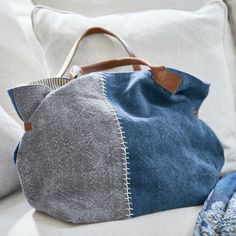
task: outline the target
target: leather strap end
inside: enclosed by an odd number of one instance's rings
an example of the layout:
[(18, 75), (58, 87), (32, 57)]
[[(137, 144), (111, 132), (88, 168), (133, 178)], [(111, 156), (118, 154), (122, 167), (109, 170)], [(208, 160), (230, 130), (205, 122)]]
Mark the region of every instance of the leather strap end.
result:
[(27, 131), (32, 131), (32, 123), (30, 122), (25, 122), (24, 125), (24, 130)]
[(171, 72), (166, 69), (165, 70), (159, 71), (156, 73), (154, 69), (153, 73), (154, 75), (153, 77), (154, 81), (155, 81), (168, 91), (171, 93), (175, 93), (180, 85), (182, 81), (182, 78), (175, 74)]

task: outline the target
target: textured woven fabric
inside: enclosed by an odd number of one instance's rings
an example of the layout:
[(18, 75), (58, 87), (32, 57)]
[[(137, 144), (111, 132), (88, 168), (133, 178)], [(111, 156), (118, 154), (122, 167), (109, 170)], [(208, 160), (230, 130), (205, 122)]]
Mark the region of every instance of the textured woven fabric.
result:
[(38, 210), (45, 212), (57, 218), (74, 223), (87, 223), (122, 219), (168, 209), (196, 205), (202, 203), (217, 181), (224, 161), (222, 146), (211, 129), (196, 117), (196, 113), (208, 93), (209, 85), (185, 73), (172, 69), (168, 69), (184, 79), (175, 94), (171, 94), (154, 82), (150, 71), (145, 71), (122, 73), (93, 73), (87, 76), (80, 77), (61, 86), (53, 84), (56, 80), (39, 82), (33, 85), (22, 86), (9, 90), (12, 101), (24, 122), (32, 123), (32, 129), (24, 134), (16, 155), (16, 163), (24, 193), (30, 204)]
[(155, 84), (149, 71), (144, 71), (130, 75), (129, 73), (108, 73), (104, 74), (106, 84), (107, 96), (117, 112), (118, 116), (121, 120), (126, 139), (129, 160), (130, 176), (130, 189), (132, 200), (134, 216), (175, 208), (198, 205), (202, 204), (209, 193), (216, 183), (223, 163), (223, 151), (221, 146), (215, 135), (212, 131), (206, 124), (196, 117), (199, 108), (208, 93), (209, 85), (204, 83), (190, 75), (172, 69), (168, 69), (180, 76), (183, 80), (175, 94), (171, 94), (159, 86)]
[[(96, 76), (87, 76), (69, 83), (60, 89), (49, 93), (49, 88), (41, 85), (32, 85), (15, 88), (13, 94), (19, 113), (32, 123), (32, 132), (26, 132), (20, 144), (16, 163), (25, 195), (31, 205), (37, 209), (63, 220), (75, 223), (87, 223), (125, 218), (129, 216), (122, 162), (122, 141), (117, 131), (117, 122), (112, 111), (105, 101), (102, 81)], [(39, 104), (39, 93), (41, 93), (41, 103)], [(27, 93), (31, 88), (32, 94)], [(44, 97), (46, 89), (48, 94)]]

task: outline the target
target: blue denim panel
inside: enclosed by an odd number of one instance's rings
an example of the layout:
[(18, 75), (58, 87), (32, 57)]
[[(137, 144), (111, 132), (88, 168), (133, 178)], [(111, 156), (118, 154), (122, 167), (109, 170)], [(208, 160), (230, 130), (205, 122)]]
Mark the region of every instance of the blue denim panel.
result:
[(8, 92), (9, 95), (13, 105), (17, 113), (21, 120), (23, 120), (23, 119), (18, 109), (15, 101), (14, 94), (12, 89), (9, 89)]
[(199, 109), (200, 105), (207, 95), (209, 90), (209, 85), (188, 74), (172, 69), (167, 69), (183, 78), (180, 86), (175, 94), (171, 94), (154, 82), (150, 71), (145, 71), (126, 73), (104, 73), (103, 75), (106, 82), (107, 93), (107, 97), (117, 112), (121, 120), (125, 135), (129, 154), (130, 182), (133, 212), (134, 216), (180, 207), (184, 207), (202, 204), (207, 196), (218, 180), (224, 160), (223, 148), (212, 130), (203, 122), (194, 115), (194, 111)]

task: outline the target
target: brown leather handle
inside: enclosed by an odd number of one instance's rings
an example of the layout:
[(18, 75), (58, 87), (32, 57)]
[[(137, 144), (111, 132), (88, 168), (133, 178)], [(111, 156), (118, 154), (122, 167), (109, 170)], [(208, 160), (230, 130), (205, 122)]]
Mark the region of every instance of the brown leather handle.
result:
[(154, 81), (170, 92), (173, 93), (176, 91), (180, 84), (182, 80), (182, 78), (181, 78), (175, 74), (170, 72), (171, 71), (166, 70), (164, 66), (157, 67), (153, 65), (152, 65), (145, 61), (139, 58), (133, 57), (124, 57), (126, 58), (121, 58), (110, 60), (105, 61), (93, 64), (80, 67), (80, 72), (81, 74), (85, 74), (98, 71), (110, 69), (116, 67), (124, 66), (129, 65), (143, 65), (147, 66), (151, 69), (153, 76)]
[[(96, 34), (105, 34), (113, 37), (117, 39), (124, 47), (130, 57), (136, 57), (134, 53), (132, 51), (127, 43), (119, 37), (111, 32), (103, 28), (99, 27), (94, 27), (85, 31), (82, 35), (83, 36), (78, 37), (68, 55), (62, 67), (59, 72), (58, 71), (57, 77), (62, 77), (68, 68), (79, 45), (84, 38), (89, 35)], [(134, 71), (141, 70), (141, 67), (138, 65), (133, 65), (133, 67)]]
[(112, 68), (130, 65), (144, 65), (149, 67), (150, 68), (155, 70), (156, 69), (159, 71), (164, 69), (164, 67), (156, 67), (143, 60), (139, 58), (133, 57), (123, 57), (125, 58), (121, 58), (109, 60), (93, 64), (80, 67), (80, 72), (81, 74), (85, 74), (98, 71), (107, 70)]

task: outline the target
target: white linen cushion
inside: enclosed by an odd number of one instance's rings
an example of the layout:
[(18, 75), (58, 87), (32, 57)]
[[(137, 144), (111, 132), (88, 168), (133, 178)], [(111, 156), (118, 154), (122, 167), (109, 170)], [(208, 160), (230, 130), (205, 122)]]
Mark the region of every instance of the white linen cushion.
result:
[(42, 72), (44, 69), (42, 53), (42, 49), (41, 46), (35, 36), (32, 29), (32, 26), (30, 18), (31, 13), (34, 6), (31, 0), (20, 0), (22, 1), (16, 0), (7, 0), (8, 4), (11, 9), (12, 13), (14, 14), (14, 18), (16, 19), (24, 34), (28, 42), (28, 47), (29, 45), (32, 49), (39, 62), (41, 67)]
[(42, 5), (66, 11), (71, 11), (79, 13), (88, 16), (99, 16), (111, 14), (123, 13), (128, 12), (149, 10), (156, 9), (170, 8), (173, 9), (196, 10), (211, 0), (177, 0), (179, 1), (173, 0), (160, 0), (156, 1), (152, 0), (117, 0), (113, 1), (109, 0), (66, 0), (31, 0), (36, 5)]
[(0, 198), (18, 189), (20, 186), (17, 173), (15, 166), (13, 162), (13, 154), (15, 149), (23, 134), (23, 129), (7, 114), (1, 106), (0, 107)]
[[(199, 116), (215, 131), (223, 144), (226, 158), (226, 163), (224, 167), (224, 171), (236, 168), (236, 124), (233, 98), (232, 85), (225, 57), (224, 40), (225, 20), (227, 16), (227, 11), (225, 5), (220, 1), (216, 1), (195, 12), (190, 12), (175, 10), (156, 10), (115, 15), (111, 15), (92, 18), (73, 13), (59, 11), (42, 7), (36, 7), (32, 15), (33, 24), (35, 33), (43, 47), (49, 76), (55, 76), (65, 59), (76, 38), (89, 27), (94, 26), (99, 26), (107, 28), (125, 39), (131, 46), (136, 55), (156, 65), (163, 65), (185, 71), (203, 80), (208, 80), (211, 84), (210, 94), (202, 106)], [(107, 37), (100, 35), (95, 35), (88, 38), (82, 42), (74, 59), (72, 64), (87, 64), (97, 62), (106, 59), (114, 58), (126, 55), (119, 44)]]
[(39, 79), (42, 78), (43, 74), (38, 61), (35, 56), (31, 47), (18, 23), (9, 6), (7, 1), (0, 0), (0, 48), (1, 55), (0, 66), (0, 103), (3, 107), (15, 120), (20, 121), (11, 103), (8, 95), (6, 91), (10, 87), (14, 86), (18, 84)]

